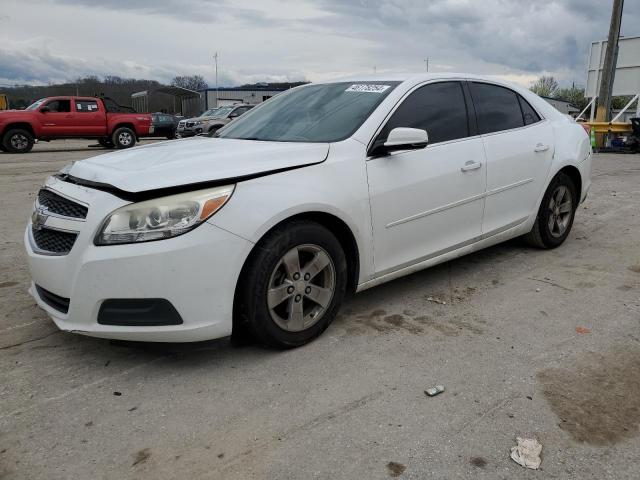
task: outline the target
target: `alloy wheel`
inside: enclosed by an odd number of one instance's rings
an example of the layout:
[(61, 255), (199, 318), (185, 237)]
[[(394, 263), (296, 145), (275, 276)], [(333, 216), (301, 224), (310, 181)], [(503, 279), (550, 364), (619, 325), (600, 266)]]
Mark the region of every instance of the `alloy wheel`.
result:
[(333, 298), (336, 286), (336, 270), (333, 261), (327, 252), (319, 246), (310, 244), (304, 244), (290, 249), (278, 262), (271, 275), (267, 290), (267, 304), (271, 318), (281, 329), (292, 332), (298, 332), (309, 328), (318, 322), (325, 313)]
[(570, 223), (573, 209), (573, 199), (570, 191), (566, 186), (562, 185), (555, 190), (551, 196), (548, 206), (549, 213), (548, 218), (548, 226), (550, 234), (554, 237), (557, 238), (561, 237), (566, 231)]
[(130, 133), (126, 132), (121, 132), (118, 136), (118, 140), (121, 145), (125, 146), (130, 145), (132, 141), (132, 137)]
[(10, 142), (13, 148), (17, 150), (23, 150), (27, 148), (28, 144), (28, 140), (26, 136), (22, 134), (18, 133), (11, 136)]

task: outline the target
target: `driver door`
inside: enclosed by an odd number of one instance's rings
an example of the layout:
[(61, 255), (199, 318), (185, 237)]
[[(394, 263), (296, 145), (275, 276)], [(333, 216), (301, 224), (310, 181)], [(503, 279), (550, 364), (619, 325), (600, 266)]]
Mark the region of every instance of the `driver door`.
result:
[[(52, 99), (40, 107), (40, 117), (42, 137), (63, 137), (68, 135), (72, 132), (74, 124), (73, 115), (71, 109), (71, 99)], [(47, 107), (49, 110), (45, 112), (41, 112), (43, 107)]]
[(403, 127), (425, 129), (429, 137), (429, 143), (424, 149), (400, 151), (381, 156), (368, 157), (367, 169), (372, 217), (376, 277), (443, 254), (479, 240), (481, 233), (486, 177), (485, 155), (481, 138), (476, 136), (475, 118), (469, 96), (461, 82), (449, 81), (428, 84), (417, 88), (404, 99), (374, 140), (373, 147), (384, 142), (392, 128)]

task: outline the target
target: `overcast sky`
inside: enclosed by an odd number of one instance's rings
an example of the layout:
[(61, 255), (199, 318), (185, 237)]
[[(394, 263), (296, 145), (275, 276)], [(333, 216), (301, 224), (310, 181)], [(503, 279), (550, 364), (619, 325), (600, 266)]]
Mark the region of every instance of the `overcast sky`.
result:
[[(0, 11), (0, 84), (59, 82), (93, 74), (156, 79), (167, 83), (174, 75), (201, 74), (214, 87), (213, 53), (219, 51), (219, 83), (225, 86), (261, 81), (320, 80), (352, 74), (392, 71), (424, 71), (427, 56), (431, 71), (457, 71), (496, 75), (527, 85), (541, 74), (554, 74), (564, 85), (585, 83), (587, 57), (590, 41), (607, 38), (612, 0), (218, 0), (2, 0)], [(640, 35), (640, 1), (626, 0), (621, 34), (628, 36)]]

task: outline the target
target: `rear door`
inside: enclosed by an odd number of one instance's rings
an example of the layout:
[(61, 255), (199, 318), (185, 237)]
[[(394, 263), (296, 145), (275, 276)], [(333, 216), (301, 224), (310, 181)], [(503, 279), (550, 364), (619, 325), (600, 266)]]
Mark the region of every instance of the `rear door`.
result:
[(74, 107), (74, 111), (73, 116), (76, 136), (101, 136), (106, 135), (106, 117), (97, 100), (93, 99), (74, 99), (73, 103)]
[[(39, 114), (39, 120), (41, 125), (42, 137), (60, 137), (71, 136), (73, 131), (73, 116), (70, 99), (50, 99), (40, 107)], [(42, 107), (46, 107), (48, 111), (42, 113)]]
[(554, 136), (552, 127), (520, 94), (505, 87), (483, 82), (470, 82), (469, 86), (477, 114), (478, 128), (483, 140), (487, 161), (487, 194), (483, 222), (483, 235), (492, 235), (521, 224), (536, 210), (537, 201), (546, 185), (544, 183), (550, 167), (554, 151)]
[(457, 80), (427, 84), (416, 89), (406, 97), (391, 116), (374, 141), (373, 146), (384, 142), (392, 129), (398, 127), (420, 128), (426, 130), (429, 136), (429, 144), (424, 149), (394, 152), (384, 156), (367, 158), (367, 168), (372, 216), (376, 275), (380, 276), (456, 249), (478, 240), (481, 234), (481, 225), (486, 183), (482, 139), (475, 135), (475, 124), (471, 124), (469, 112), (470, 100)]

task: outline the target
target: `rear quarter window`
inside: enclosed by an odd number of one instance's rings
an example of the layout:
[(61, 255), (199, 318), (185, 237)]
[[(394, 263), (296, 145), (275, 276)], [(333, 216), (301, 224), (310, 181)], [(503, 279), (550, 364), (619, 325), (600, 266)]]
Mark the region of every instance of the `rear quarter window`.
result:
[(507, 88), (491, 84), (474, 82), (470, 82), (470, 88), (474, 104), (476, 108), (476, 113), (479, 131), (482, 134), (497, 132), (521, 127), (525, 125), (518, 95), (513, 91)]
[(95, 112), (99, 110), (98, 106), (97, 101), (91, 100), (75, 100), (76, 111), (81, 113), (86, 112)]

